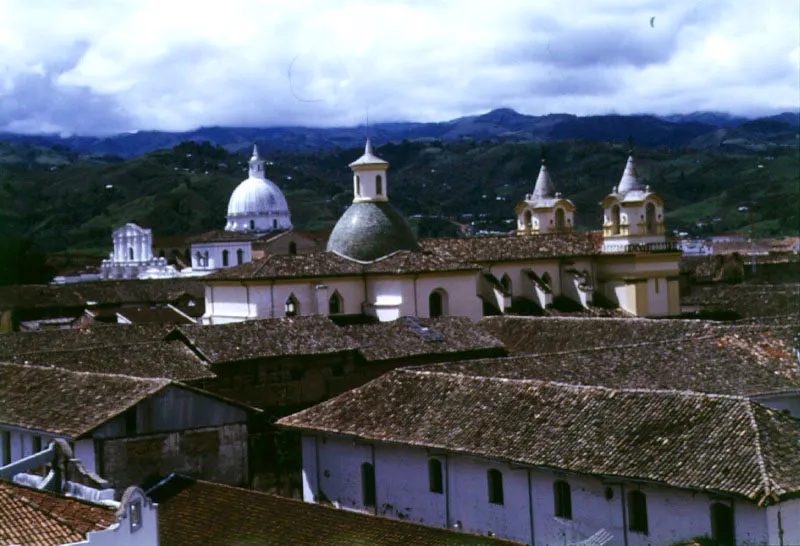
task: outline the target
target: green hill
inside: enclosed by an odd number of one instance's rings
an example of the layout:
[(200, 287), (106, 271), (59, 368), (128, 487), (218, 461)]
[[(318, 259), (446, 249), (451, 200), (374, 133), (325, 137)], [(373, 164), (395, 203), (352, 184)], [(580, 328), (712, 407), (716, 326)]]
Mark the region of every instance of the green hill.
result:
[[(130, 220), (150, 228), (157, 236), (196, 233), (224, 226), (228, 197), (247, 172), (247, 157), (209, 144), (188, 142), (170, 148), (125, 161), (111, 156), (82, 156), (67, 149), (0, 143), (0, 229), (4, 235), (30, 236), (49, 252), (76, 250), (108, 253), (112, 228)], [(451, 221), (474, 224), (475, 230), (507, 230), (513, 228), (514, 206), (533, 187), (543, 151), (540, 144), (530, 142), (510, 143), (433, 140), (382, 145), (377, 152), (390, 162), (389, 191), (393, 203), (416, 222), (421, 232), (427, 235), (455, 231)], [(759, 235), (796, 234), (800, 225), (798, 176), (800, 165), (796, 148), (771, 147), (758, 154), (703, 152), (696, 149), (640, 148), (636, 152), (640, 175), (666, 199), (668, 228), (679, 230), (727, 230), (745, 227), (747, 219), (737, 208), (752, 202)], [(352, 199), (351, 173), (346, 165), (360, 155), (361, 149), (271, 152), (266, 174), (285, 191), (295, 225), (303, 230), (331, 227)], [(549, 169), (559, 190), (576, 203), (578, 228), (598, 229), (601, 215), (598, 202), (617, 184), (625, 165), (626, 145), (600, 142), (566, 141), (546, 144)]]

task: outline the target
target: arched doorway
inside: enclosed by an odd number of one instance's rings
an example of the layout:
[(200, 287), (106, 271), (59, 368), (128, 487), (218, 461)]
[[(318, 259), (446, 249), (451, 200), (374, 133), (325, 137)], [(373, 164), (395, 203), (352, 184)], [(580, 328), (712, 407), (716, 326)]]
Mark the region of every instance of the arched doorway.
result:
[(729, 505), (720, 502), (716, 502), (711, 505), (711, 517), (712, 539), (721, 546), (735, 546), (735, 533), (733, 511)]
[(435, 289), (429, 296), (429, 317), (436, 317), (445, 316), (447, 313), (447, 296), (443, 289)]
[(343, 313), (343, 299), (339, 292), (335, 291), (329, 299), (329, 315), (335, 315)]

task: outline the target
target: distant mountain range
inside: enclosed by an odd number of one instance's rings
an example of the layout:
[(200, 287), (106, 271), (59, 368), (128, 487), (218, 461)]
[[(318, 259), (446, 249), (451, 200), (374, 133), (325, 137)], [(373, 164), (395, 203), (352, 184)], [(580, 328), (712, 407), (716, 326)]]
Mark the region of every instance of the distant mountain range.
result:
[[(774, 116), (751, 119), (718, 112), (699, 112), (666, 116), (630, 115), (577, 116), (569, 114), (551, 114), (543, 116), (523, 115), (511, 109), (501, 108), (482, 115), (462, 117), (450, 121), (431, 123), (379, 123), (369, 127), (369, 133), (377, 143), (428, 140), (451, 141), (467, 140), (505, 142), (541, 142), (571, 140), (586, 140), (623, 142), (632, 137), (637, 146), (655, 147), (717, 149), (721, 151), (738, 153), (757, 152), (772, 146), (798, 146), (799, 112), (787, 112)], [(185, 141), (203, 142), (207, 141), (233, 152), (242, 152), (256, 141), (266, 152), (285, 151), (345, 149), (361, 146), (367, 133), (366, 127), (328, 128), (286, 127), (261, 128), (206, 127), (184, 132), (142, 131), (105, 137), (42, 135), (27, 135), (12, 133), (0, 133), (0, 141), (47, 146), (63, 146), (82, 155), (111, 155), (127, 158), (137, 157), (159, 149), (171, 148)]]

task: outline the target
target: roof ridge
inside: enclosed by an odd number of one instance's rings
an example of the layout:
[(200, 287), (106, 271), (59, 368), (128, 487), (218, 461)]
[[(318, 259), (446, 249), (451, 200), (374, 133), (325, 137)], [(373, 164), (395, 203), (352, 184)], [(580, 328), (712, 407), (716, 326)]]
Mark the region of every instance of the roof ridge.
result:
[(47, 349), (16, 353), (20, 356), (48, 354), (53, 353), (75, 352), (98, 349), (112, 349), (122, 347), (126, 347), (135, 345), (171, 343), (179, 340), (165, 340), (160, 338), (155, 340), (130, 342), (124, 343), (107, 343), (82, 347), (75, 347), (56, 349), (49, 348)]
[(762, 479), (763, 493), (762, 497), (757, 501), (760, 508), (768, 500), (772, 497), (772, 487), (773, 483), (767, 471), (762, 449), (761, 444), (760, 432), (754, 410), (754, 402), (748, 399), (745, 405), (745, 409), (750, 420), (750, 423), (753, 429), (758, 468)]
[(578, 390), (593, 390), (617, 393), (652, 394), (665, 394), (687, 396), (712, 399), (726, 399), (751, 402), (748, 396), (714, 393), (708, 393), (696, 391), (671, 389), (622, 388), (616, 388), (599, 385), (587, 385), (538, 379), (498, 377), (481, 375), (474, 375), (458, 372), (457, 373), (416, 369), (411, 367), (397, 369), (395, 371), (420, 375), (443, 376), (450, 377), (460, 376), (475, 379), (499, 382), (530, 384), (551, 385), (559, 387), (566, 387)]
[(75, 370), (54, 366), (48, 366), (29, 364), (22, 364), (11, 362), (0, 361), (0, 366), (13, 366), (46, 370), (51, 371), (55, 370), (63, 373), (90, 376), (105, 376), (121, 378), (137, 381), (141, 383), (178, 383), (178, 381), (165, 378), (142, 377), (116, 373), (94, 372)]

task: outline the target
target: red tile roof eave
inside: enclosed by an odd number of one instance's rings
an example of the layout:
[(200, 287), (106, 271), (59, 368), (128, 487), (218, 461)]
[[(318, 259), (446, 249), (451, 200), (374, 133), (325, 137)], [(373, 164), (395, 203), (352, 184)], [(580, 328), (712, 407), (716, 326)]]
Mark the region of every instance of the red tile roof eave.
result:
[[(286, 425), (277, 421), (273, 424), (279, 428), (303, 432), (309, 431), (315, 434), (322, 434), (350, 440), (358, 440), (395, 446), (411, 446), (425, 449), (431, 451), (439, 451), (456, 454), (507, 464), (518, 467), (565, 473), (570, 474), (588, 476), (606, 480), (625, 480), (633, 482), (650, 484), (679, 489), (687, 491), (708, 493), (741, 499), (754, 504), (758, 504), (758, 498), (750, 497), (742, 493), (697, 487), (684, 486), (638, 477), (610, 474), (601, 474), (589, 472), (582, 472), (550, 465), (538, 464), (507, 458), (495, 457), (466, 450), (462, 450), (435, 444), (409, 441), (396, 441), (334, 430), (315, 428), (298, 425)], [(788, 493), (777, 496), (781, 500), (800, 497), (800, 491), (792, 493)]]

